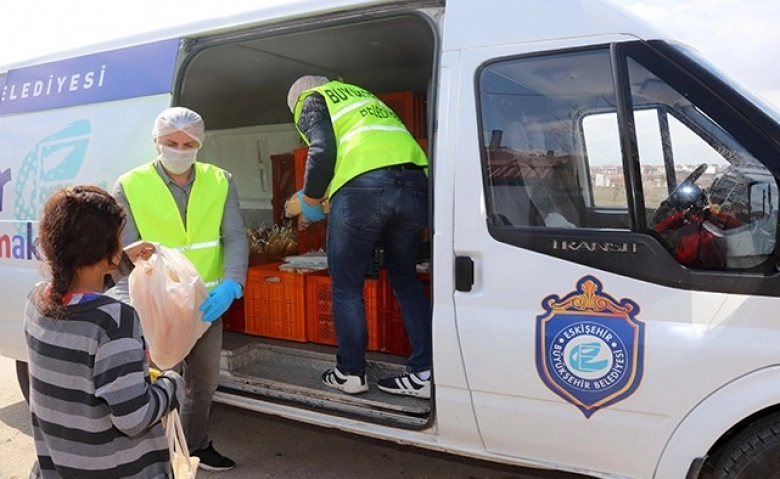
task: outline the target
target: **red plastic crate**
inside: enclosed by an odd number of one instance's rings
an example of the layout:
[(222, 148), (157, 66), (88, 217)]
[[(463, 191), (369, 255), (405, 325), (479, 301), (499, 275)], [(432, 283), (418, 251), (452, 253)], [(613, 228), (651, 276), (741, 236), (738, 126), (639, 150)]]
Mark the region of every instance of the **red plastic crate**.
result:
[[(333, 321), (332, 310), (331, 277), (324, 273), (314, 273), (307, 276), (306, 287), (306, 323), (307, 339), (311, 342), (322, 344), (337, 345), (337, 339)], [(377, 351), (379, 347), (379, 317), (380, 281), (375, 279), (366, 279), (363, 290), (366, 310), (366, 317), (368, 333), (368, 341), (367, 350)]]
[(228, 331), (241, 332), (245, 332), (245, 316), (244, 299), (243, 297), (233, 301), (233, 302), (226, 312), (222, 315), (223, 325), (223, 330)]
[[(411, 352), (411, 348), (404, 324), (400, 306), (392, 291), (386, 270), (380, 271), (380, 281), (382, 294), (380, 304), (380, 328), (379, 351), (408, 356)], [(421, 280), (427, 296), (430, 298), (430, 273), (418, 273)]]
[(415, 92), (408, 91), (396, 92), (376, 95), (379, 99), (395, 112), (413, 136), (418, 139), (427, 137), (426, 132), (427, 127), (426, 122), (426, 108), (424, 95)]
[[(302, 230), (298, 230), (298, 254), (304, 254), (311, 251), (316, 251), (325, 247), (327, 235), (327, 218), (326, 220), (311, 224)], [(296, 190), (303, 189), (304, 174), (308, 151), (308, 147), (301, 147), (293, 150), (296, 171), (295, 184)]]
[(272, 263), (248, 268), (247, 281), (245, 292), (245, 332), (254, 335), (302, 342), (306, 342), (306, 330), (304, 292), (304, 275), (294, 272), (280, 271), (279, 266), (284, 263)]

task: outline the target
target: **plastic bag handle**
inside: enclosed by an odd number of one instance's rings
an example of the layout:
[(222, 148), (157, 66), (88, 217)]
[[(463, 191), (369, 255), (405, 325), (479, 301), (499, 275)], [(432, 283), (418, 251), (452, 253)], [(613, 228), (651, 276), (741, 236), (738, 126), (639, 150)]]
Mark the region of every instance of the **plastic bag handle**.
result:
[(192, 477), (193, 473), (193, 466), (190, 460), (190, 456), (178, 409), (173, 409), (168, 413), (165, 426), (166, 433), (171, 460), (173, 462), (174, 453), (177, 452), (183, 456), (186, 460), (188, 472)]

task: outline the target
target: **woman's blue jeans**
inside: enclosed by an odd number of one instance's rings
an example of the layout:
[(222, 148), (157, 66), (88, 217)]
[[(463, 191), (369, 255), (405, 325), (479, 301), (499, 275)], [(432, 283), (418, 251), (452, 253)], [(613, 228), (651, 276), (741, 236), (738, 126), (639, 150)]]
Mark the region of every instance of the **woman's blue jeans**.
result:
[(351, 180), (338, 190), (331, 198), (327, 235), (327, 256), (332, 285), (332, 310), (338, 345), (337, 366), (343, 373), (356, 374), (366, 370), (367, 327), (363, 292), (365, 277), (371, 265), (374, 249), (378, 239), (382, 240), (385, 256), (385, 264), (392, 289), (399, 303), (412, 352), (406, 369), (412, 372), (432, 369), (432, 341), (430, 305), (416, 271), (416, 263), (423, 231), (428, 221), (428, 206), (427, 177), (423, 171), (389, 167), (366, 172)]

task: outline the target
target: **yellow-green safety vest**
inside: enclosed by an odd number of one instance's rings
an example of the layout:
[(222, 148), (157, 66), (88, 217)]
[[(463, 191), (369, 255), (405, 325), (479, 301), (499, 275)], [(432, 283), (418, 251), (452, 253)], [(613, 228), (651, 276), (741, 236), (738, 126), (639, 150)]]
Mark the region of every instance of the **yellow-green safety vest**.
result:
[[(295, 107), (294, 119), (297, 128), (304, 99), (315, 92), (320, 94), (325, 100), (328, 109), (337, 143), (337, 155), (334, 173), (329, 190), (330, 198), (342, 186), (353, 178), (368, 171), (387, 166), (411, 162), (425, 168), (428, 164), (427, 157), (420, 146), (395, 113), (373, 94), (362, 88), (336, 81), (331, 82), (302, 92)], [(302, 137), (308, 144), (308, 140), (299, 129)]]
[(193, 263), (209, 290), (218, 285), (224, 275), (222, 245), (220, 239), (221, 225), (229, 187), (229, 182), (223, 170), (211, 164), (196, 162), (194, 166), (195, 170), (195, 177), (186, 210), (186, 227), (182, 220), (178, 207), (165, 182), (154, 167), (154, 162), (143, 165), (122, 175), (119, 180), (122, 185), (141, 239), (179, 250)]

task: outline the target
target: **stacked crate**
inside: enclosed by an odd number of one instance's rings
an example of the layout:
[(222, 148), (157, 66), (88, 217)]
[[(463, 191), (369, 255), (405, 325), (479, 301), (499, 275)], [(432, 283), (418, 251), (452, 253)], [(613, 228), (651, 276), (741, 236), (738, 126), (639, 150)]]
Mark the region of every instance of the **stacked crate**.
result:
[[(308, 152), (308, 148), (296, 148), (289, 154), (272, 155), (273, 197), (272, 201), (274, 222), (279, 223), (284, 220), (284, 204), (290, 196), (303, 188), (305, 167)], [(298, 253), (303, 254), (310, 251), (317, 250), (325, 247), (327, 224), (327, 220), (309, 225), (306, 229), (298, 230)]]
[[(302, 274), (279, 270), (280, 262), (250, 266), (243, 300), (236, 300), (224, 317), (225, 329), (254, 335), (294, 341), (336, 345), (337, 341), (332, 316), (331, 280), (326, 272)], [(384, 274), (376, 278), (366, 278), (364, 292), (368, 332), (368, 349), (408, 355), (408, 342), (398, 306)], [(288, 154), (272, 155), (273, 197), (272, 201), (274, 222), (282, 221), (285, 200), (302, 188), (308, 148), (298, 148)], [(423, 148), (427, 150), (426, 129), (426, 109), (424, 95), (408, 91), (377, 95), (383, 102), (394, 111)], [(299, 255), (326, 247), (327, 220), (310, 225), (297, 233)]]
[[(305, 229), (298, 231), (298, 251), (300, 255), (310, 251), (316, 251), (325, 247), (326, 243), (327, 223), (327, 219), (322, 221), (308, 225)], [(299, 148), (292, 151), (295, 159), (296, 183), (296, 191), (303, 189), (303, 184), (306, 161), (308, 153), (308, 148)]]
[[(392, 291), (386, 270), (383, 270), (380, 276), (381, 289), (380, 314), (379, 343), (379, 350), (385, 352), (402, 355), (409, 355), (411, 352), (411, 348), (404, 324), (400, 306)], [(429, 299), (430, 295), (431, 282), (429, 273), (420, 273), (419, 276), (426, 294)]]
[(427, 138), (426, 111), (425, 96), (419, 93), (408, 91), (381, 94), (377, 96), (382, 102), (395, 112), (413, 136), (417, 139), (422, 139)]
[(245, 314), (244, 299), (243, 297), (233, 301), (233, 302), (226, 312), (222, 315), (223, 325), (223, 329), (226, 331), (241, 332), (245, 332)]
[(282, 263), (265, 264), (248, 268), (247, 281), (244, 297), (245, 301), (245, 332), (249, 334), (280, 339), (284, 339), (301, 342), (306, 342), (306, 328), (304, 294), (305, 274), (278, 270)]
[[(306, 281), (306, 331), (308, 341), (321, 344), (337, 345), (337, 341), (332, 312), (331, 278), (326, 272), (308, 274)], [(364, 284), (363, 294), (366, 312), (366, 320), (368, 332), (368, 341), (367, 350), (380, 350), (380, 311), (379, 302), (383, 293), (380, 280), (367, 278)]]

